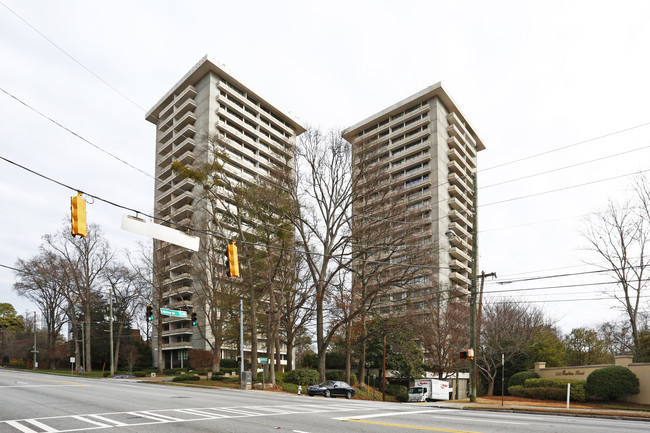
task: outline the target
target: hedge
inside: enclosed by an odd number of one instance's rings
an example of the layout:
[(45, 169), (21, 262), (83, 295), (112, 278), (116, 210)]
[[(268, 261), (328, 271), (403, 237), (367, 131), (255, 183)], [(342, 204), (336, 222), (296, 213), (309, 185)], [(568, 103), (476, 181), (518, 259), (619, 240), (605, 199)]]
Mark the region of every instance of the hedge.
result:
[(508, 387), (508, 393), (513, 396), (537, 399), (556, 400), (562, 400), (566, 399), (567, 384), (571, 383), (570, 398), (573, 401), (586, 401), (587, 394), (585, 388), (586, 381), (580, 380), (548, 379), (535, 378), (526, 379), (523, 386), (517, 385)]
[(408, 401), (408, 388), (402, 385), (388, 384), (386, 386), (386, 394), (394, 396), (398, 401), (403, 402)]
[(287, 383), (292, 383), (300, 385), (308, 385), (315, 384), (319, 383), (319, 374), (317, 370), (311, 369), (295, 369), (297, 370), (292, 370), (284, 374), (283, 381)]
[(195, 381), (196, 381), (200, 380), (200, 376), (191, 374), (180, 374), (182, 375), (177, 376), (172, 379), (172, 382)]
[(638, 377), (630, 370), (621, 366), (612, 366), (599, 369), (594, 371), (587, 377), (586, 386), (587, 393), (591, 396), (601, 399), (610, 400), (616, 400), (624, 396), (636, 394), (640, 393), (640, 385)]
[(517, 373), (516, 373), (511, 376), (508, 382), (508, 388), (514, 386), (523, 386), (526, 379), (539, 378), (539, 376), (536, 372), (530, 371), (522, 371)]

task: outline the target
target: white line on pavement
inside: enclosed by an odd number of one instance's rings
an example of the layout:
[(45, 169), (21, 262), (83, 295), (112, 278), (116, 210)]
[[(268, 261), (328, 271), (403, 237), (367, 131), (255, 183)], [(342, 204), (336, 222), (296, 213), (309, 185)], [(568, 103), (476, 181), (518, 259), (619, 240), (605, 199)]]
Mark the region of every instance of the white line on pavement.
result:
[(336, 420), (359, 419), (364, 419), (371, 418), (384, 417), (398, 415), (406, 415), (422, 413), (430, 413), (432, 414), (455, 410), (453, 409), (433, 409), (435, 410), (428, 409), (430, 410), (425, 410), (402, 412), (387, 412), (378, 414), (374, 414), (357, 416), (353, 416), (332, 418)]

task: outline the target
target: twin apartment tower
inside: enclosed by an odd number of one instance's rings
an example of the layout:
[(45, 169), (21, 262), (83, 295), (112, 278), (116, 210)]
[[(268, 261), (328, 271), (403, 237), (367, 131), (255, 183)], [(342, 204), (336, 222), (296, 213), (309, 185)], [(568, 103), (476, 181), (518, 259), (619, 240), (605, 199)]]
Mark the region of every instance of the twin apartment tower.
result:
[[(398, 191), (404, 209), (417, 218), (409, 218), (421, 244), (430, 246), (431, 274), (419, 280), (423, 287), (436, 286), (460, 290), (469, 287), (472, 259), (472, 235), (473, 194), (472, 175), (476, 172), (477, 152), (486, 148), (441, 84), (437, 83), (375, 114), (343, 131), (343, 137), (352, 145), (353, 165), (376, 168), (382, 176), (358, 185), (357, 195), (368, 196), (353, 208), (353, 214), (370, 220), (386, 217), (372, 202), (387, 196), (377, 197), (373, 183), (380, 182), (387, 191)], [(296, 164), (295, 151), (297, 137), (307, 130), (297, 120), (286, 114), (239, 81), (209, 56), (205, 56), (170, 89), (146, 114), (146, 120), (156, 125), (155, 216), (168, 222), (200, 228), (207, 224), (200, 189), (192, 179), (183, 178), (172, 170), (172, 161), (178, 161), (185, 165), (199, 165), (207, 161), (210, 137), (219, 137), (219, 145), (229, 158), (225, 168), (233, 182), (272, 181), (282, 173), (293, 172)], [(192, 274), (191, 253), (172, 244), (154, 241), (154, 271), (163, 292), (161, 307), (199, 311), (199, 323), (202, 309), (198, 302)], [(188, 366), (188, 349), (208, 349), (207, 344), (187, 318), (168, 318), (164, 320), (162, 336), (154, 329), (154, 348), (158, 347), (156, 339), (161, 338), (165, 368)], [(376, 307), (379, 314), (399, 313), (407, 308), (426, 308), (426, 304), (420, 301), (417, 286), (394, 291), (378, 300)], [(237, 348), (227, 346), (222, 351), (222, 359), (236, 358)], [(286, 348), (281, 349), (281, 364), (286, 365)], [(266, 351), (262, 341), (260, 351)]]

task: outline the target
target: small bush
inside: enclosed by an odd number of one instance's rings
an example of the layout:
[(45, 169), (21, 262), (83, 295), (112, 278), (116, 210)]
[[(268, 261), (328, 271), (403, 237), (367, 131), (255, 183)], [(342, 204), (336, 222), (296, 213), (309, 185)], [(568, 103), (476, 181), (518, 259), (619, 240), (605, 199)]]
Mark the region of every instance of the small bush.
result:
[(616, 400), (624, 396), (636, 394), (640, 393), (640, 385), (638, 377), (630, 370), (621, 366), (612, 366), (599, 369), (594, 371), (587, 377), (586, 388), (588, 395), (601, 399), (608, 400)]
[(513, 374), (508, 381), (508, 388), (515, 386), (523, 386), (526, 379), (539, 378), (538, 374), (532, 371), (524, 371)]
[(233, 370), (238, 370), (239, 368), (239, 364), (236, 359), (222, 359), (220, 363), (220, 365), (223, 369), (228, 368), (235, 369)]
[(509, 395), (522, 398), (525, 397), (525, 388), (521, 385), (516, 385), (512, 386), (509, 386), (507, 390)]
[[(408, 389), (404, 386), (400, 385), (387, 384), (386, 387), (386, 394), (391, 395), (397, 397), (401, 392), (407, 393)], [(408, 393), (407, 396), (408, 398)]]
[(9, 361), (9, 366), (15, 368), (23, 368), (23, 369), (27, 368), (27, 365), (25, 361)]
[(299, 369), (288, 371), (284, 374), (283, 380), (287, 383), (294, 383), (297, 385), (313, 385), (317, 383), (320, 376), (318, 374), (318, 370), (314, 370), (310, 368), (299, 368)]
[(177, 376), (172, 379), (172, 382), (197, 381), (201, 380), (200, 379), (200, 376), (192, 374), (182, 374)]
[(184, 368), (173, 368), (171, 369), (164, 369), (163, 372), (164, 375), (175, 375), (186, 372)]
[(532, 388), (524, 388), (524, 397), (533, 399), (550, 400), (554, 400), (561, 401), (566, 399), (566, 390), (564, 389), (553, 387), (534, 387)]
[(145, 377), (149, 375), (147, 372), (143, 371), (136, 371), (132, 373), (134, 377)]

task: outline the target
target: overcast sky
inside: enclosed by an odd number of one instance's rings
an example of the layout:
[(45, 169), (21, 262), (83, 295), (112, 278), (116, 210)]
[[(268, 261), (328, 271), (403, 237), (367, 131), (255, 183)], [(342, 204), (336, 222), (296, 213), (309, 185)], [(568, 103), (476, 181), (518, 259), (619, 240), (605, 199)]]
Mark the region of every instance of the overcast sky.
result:
[[(480, 270), (497, 273), (499, 279), (486, 282), (486, 298), (508, 295), (543, 308), (565, 333), (578, 326), (595, 326), (620, 314), (605, 297), (600, 286), (548, 289), (553, 286), (605, 281), (605, 277), (576, 276), (497, 285), (515, 279), (582, 272), (594, 269), (584, 263), (600, 261), (584, 251), (584, 216), (603, 208), (609, 199), (621, 200), (631, 193), (632, 173), (650, 169), (650, 125), (633, 128), (650, 122), (650, 25), (650, 2), (642, 1), (464, 1), (260, 1), (248, 2), (196, 1), (36, 1), (0, 0), (0, 88), (31, 107), (0, 91), (0, 156), (91, 194), (150, 214), (153, 206), (153, 179), (90, 145), (88, 141), (149, 174), (154, 173), (155, 128), (143, 115), (207, 52), (220, 61), (231, 74), (272, 103), (307, 125), (325, 128), (345, 128), (440, 80), (487, 146), (479, 155), (479, 189)], [(71, 191), (0, 160), (0, 265), (14, 266), (17, 259), (36, 256), (43, 235), (67, 228)], [(113, 248), (134, 249), (139, 236), (119, 230), (122, 211), (99, 201), (88, 205), (88, 221), (100, 224)], [(11, 302), (21, 314), (36, 308), (13, 292), (14, 272), (0, 266), (0, 302)], [(502, 164), (573, 144), (570, 148), (506, 165)], [(577, 164), (581, 165), (521, 180), (513, 179)], [(37, 114), (34, 109), (63, 125), (77, 136)]]

